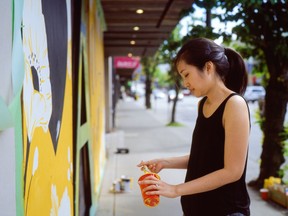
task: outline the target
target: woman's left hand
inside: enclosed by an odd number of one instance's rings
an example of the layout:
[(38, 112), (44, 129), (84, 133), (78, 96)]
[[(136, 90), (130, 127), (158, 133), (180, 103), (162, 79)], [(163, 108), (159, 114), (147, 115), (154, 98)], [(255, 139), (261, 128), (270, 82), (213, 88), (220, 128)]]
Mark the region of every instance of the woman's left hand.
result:
[(160, 180), (153, 176), (148, 176), (143, 180), (138, 182), (138, 184), (142, 185), (140, 184), (149, 185), (143, 189), (143, 193), (144, 192), (148, 195), (160, 195), (169, 198), (174, 198), (178, 196), (176, 192), (176, 185), (171, 185), (166, 183), (161, 180)]

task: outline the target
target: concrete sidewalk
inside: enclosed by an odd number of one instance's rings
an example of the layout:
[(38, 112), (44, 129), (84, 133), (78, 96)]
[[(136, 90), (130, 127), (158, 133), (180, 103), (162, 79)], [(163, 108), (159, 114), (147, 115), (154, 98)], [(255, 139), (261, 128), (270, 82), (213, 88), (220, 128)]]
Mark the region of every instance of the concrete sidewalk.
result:
[[(96, 216), (181, 216), (182, 214), (180, 202), (180, 198), (170, 199), (163, 197), (160, 198), (160, 204), (154, 208), (149, 208), (144, 206), (137, 180), (143, 172), (136, 166), (141, 160), (147, 160), (155, 158), (166, 157), (179, 156), (188, 154), (190, 150), (192, 131), (191, 127), (166, 127), (167, 121), (161, 114), (150, 110), (146, 110), (142, 101), (129, 101), (119, 101), (116, 114), (116, 131), (108, 134), (106, 138), (108, 154), (108, 158), (107, 162), (99, 200), (99, 204)], [(279, 216), (288, 215), (286, 209), (271, 202), (261, 200), (259, 193), (248, 188), (251, 200), (251, 216)], [(172, 184), (183, 183), (186, 170), (162, 170), (159, 174), (164, 181)], [(115, 193), (109, 192), (114, 181), (124, 175), (133, 179), (131, 186), (131, 191), (123, 193)], [(247, 175), (255, 174), (259, 172), (259, 167), (253, 165), (249, 166), (249, 161)], [(129, 154), (115, 154), (117, 148), (129, 148)], [(252, 178), (248, 175), (247, 180)]]

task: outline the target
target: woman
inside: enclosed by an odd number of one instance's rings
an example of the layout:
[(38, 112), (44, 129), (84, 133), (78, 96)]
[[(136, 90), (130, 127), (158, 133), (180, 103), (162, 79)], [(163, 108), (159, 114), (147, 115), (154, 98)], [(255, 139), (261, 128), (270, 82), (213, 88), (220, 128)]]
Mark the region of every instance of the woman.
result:
[(233, 216), (250, 215), (249, 205), (250, 201), (245, 182), (250, 124), (249, 112), (247, 104), (241, 95), (244, 93), (247, 83), (247, 74), (244, 62), (242, 58), (238, 53), (231, 49), (222, 47), (210, 40), (203, 38), (199, 38), (191, 40), (184, 45), (178, 53), (175, 61), (175, 65), (179, 74), (182, 78), (185, 87), (189, 89), (194, 96), (199, 97), (203, 97), (199, 103), (198, 116), (193, 134), (190, 154), (185, 156), (152, 160), (148, 161), (143, 161), (137, 166), (141, 167), (145, 165), (153, 172), (157, 173), (166, 168), (180, 168), (187, 169), (185, 183), (177, 185), (171, 185), (163, 181), (151, 176), (138, 183), (141, 184), (150, 184), (145, 188), (146, 194), (158, 194), (162, 196), (173, 198), (181, 196), (181, 203), (184, 215), (189, 216), (193, 215), (198, 216)]

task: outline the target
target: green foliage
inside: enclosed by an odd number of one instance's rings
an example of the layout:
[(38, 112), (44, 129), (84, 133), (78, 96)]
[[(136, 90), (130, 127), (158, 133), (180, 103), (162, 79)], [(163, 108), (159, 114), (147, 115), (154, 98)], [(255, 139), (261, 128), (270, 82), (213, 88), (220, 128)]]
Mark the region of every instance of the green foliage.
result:
[(268, 52), (276, 58), (283, 67), (288, 67), (288, 51), (287, 53), (288, 45), (288, 2), (283, 0), (267, 1), (253, 0), (255, 1), (247, 0), (240, 1), (232, 0), (228, 1), (220, 0), (217, 5), (224, 9), (224, 13), (218, 16), (221, 21), (235, 21), (239, 23), (233, 30), (233, 33), (237, 35), (237, 39), (246, 44), (251, 56), (263, 62), (268, 61), (267, 56), (263, 55), (263, 51)]
[(288, 123), (284, 128), (283, 134), (282, 132), (280, 135), (281, 139), (283, 140), (284, 150), (284, 155), (287, 156), (288, 156)]
[[(283, 133), (280, 134), (280, 137), (282, 137), (284, 149), (283, 147), (283, 153), (285, 157), (288, 157), (288, 124), (286, 124), (286, 127), (285, 125)], [(285, 184), (288, 184), (288, 164), (284, 164), (279, 171), (279, 175), (283, 180)]]
[(146, 56), (141, 58), (142, 69), (145, 75), (153, 76), (156, 72), (156, 69), (158, 65), (159, 60), (158, 62), (157, 54), (156, 56), (152, 57), (146, 57)]
[(183, 41), (184, 43), (190, 39), (193, 38), (204, 37), (212, 39), (212, 40), (215, 39), (219, 38), (220, 34), (216, 33), (213, 32), (213, 28), (211, 27), (207, 27), (199, 25), (195, 26), (193, 26), (193, 27), (189, 33), (185, 36), (183, 37)]
[(256, 111), (254, 116), (256, 121), (254, 122), (258, 124), (259, 124), (260, 127), (263, 132), (263, 126), (265, 122), (265, 117), (264, 117), (262, 112), (261, 111), (259, 106), (259, 109)]
[(170, 70), (168, 71), (168, 75), (167, 80), (168, 84), (172, 85), (172, 84), (178, 77), (178, 73), (176, 73), (176, 71), (174, 67), (174, 58), (176, 57), (177, 53), (181, 47), (182, 43), (182, 39), (180, 33), (181, 27), (179, 24), (173, 31), (167, 40), (164, 41), (159, 50), (159, 58), (161, 62), (161, 63), (165, 63), (170, 65)]
[(181, 43), (181, 39), (182, 39), (180, 34), (181, 26), (179, 25), (177, 25), (170, 35), (167, 40), (164, 41), (159, 50), (159, 57), (162, 63), (166, 63), (171, 64), (172, 60), (176, 57), (177, 53), (179, 50), (182, 44)]
[(167, 72), (164, 72), (159, 69), (159, 67), (157, 67), (155, 72), (154, 81), (158, 81), (157, 82), (160, 88), (164, 88), (169, 86), (168, 85), (169, 76)]
[(173, 122), (168, 124), (165, 126), (174, 127), (181, 127), (185, 125), (182, 124), (177, 122)]
[(150, 57), (142, 57), (141, 60), (142, 68), (144, 73), (146, 77), (145, 84), (146, 88), (145, 89), (145, 105), (147, 109), (150, 109), (151, 107), (151, 97), (153, 80), (154, 80), (156, 72), (157, 72), (157, 67), (159, 63), (159, 58), (157, 52), (154, 57), (148, 56)]

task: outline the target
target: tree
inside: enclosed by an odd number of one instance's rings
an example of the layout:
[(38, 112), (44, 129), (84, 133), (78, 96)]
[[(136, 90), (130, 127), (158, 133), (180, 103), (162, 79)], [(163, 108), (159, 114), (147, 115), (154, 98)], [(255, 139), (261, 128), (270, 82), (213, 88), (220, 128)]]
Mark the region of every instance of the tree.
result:
[(260, 174), (257, 179), (249, 184), (258, 188), (263, 187), (264, 179), (273, 176), (279, 176), (279, 170), (284, 161), (283, 151), (284, 147), (285, 136), (283, 136), (285, 130), (284, 123), (288, 98), (288, 8), (288, 4), (285, 0), (263, 1), (259, 1), (244, 0), (240, 2), (235, 0), (226, 1), (221, 0), (217, 6), (222, 7), (225, 11), (220, 17), (222, 21), (241, 21), (241, 23), (234, 27), (233, 32), (237, 35), (237, 39), (247, 44), (246, 55), (251, 55), (255, 58), (260, 60), (264, 59), (268, 69), (269, 77), (266, 88), (265, 104), (263, 122), (263, 131), (264, 137), (261, 158)]
[(216, 16), (215, 15), (211, 13), (213, 8), (216, 4), (217, 0), (206, 1), (200, 0), (196, 0), (192, 6), (193, 8), (187, 14), (191, 16), (192, 16), (192, 20), (196, 20), (197, 22), (198, 17), (193, 17), (193, 13), (196, 9), (197, 10), (195, 6), (205, 9), (206, 13), (206, 17), (205, 20), (199, 20), (203, 22), (203, 24), (197, 24), (192, 23), (191, 28), (191, 29), (187, 34), (187, 35), (183, 37), (182, 42), (183, 44), (187, 41), (192, 38), (205, 37), (211, 39), (216, 39), (220, 37), (220, 34), (214, 32), (214, 29), (211, 24), (212, 17)]
[(159, 56), (161, 63), (167, 63), (171, 66), (168, 72), (169, 76), (169, 79), (170, 83), (174, 82), (173, 88), (175, 89), (176, 95), (175, 99), (173, 101), (172, 111), (171, 116), (171, 120), (169, 124), (173, 124), (176, 123), (175, 115), (176, 111), (176, 105), (177, 105), (179, 89), (181, 85), (180, 78), (175, 69), (173, 60), (176, 56), (179, 49), (181, 45), (181, 41), (180, 32), (181, 27), (179, 24), (173, 31), (167, 40), (164, 41), (159, 50)]
[(158, 64), (158, 54), (156, 53), (154, 57), (142, 57), (141, 59), (141, 63), (143, 68), (143, 72), (144, 72), (146, 77), (145, 84), (145, 105), (147, 109), (151, 109), (151, 101), (152, 85), (153, 79), (157, 70), (156, 71)]

